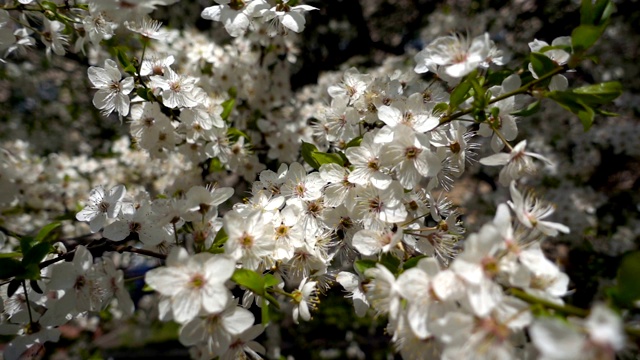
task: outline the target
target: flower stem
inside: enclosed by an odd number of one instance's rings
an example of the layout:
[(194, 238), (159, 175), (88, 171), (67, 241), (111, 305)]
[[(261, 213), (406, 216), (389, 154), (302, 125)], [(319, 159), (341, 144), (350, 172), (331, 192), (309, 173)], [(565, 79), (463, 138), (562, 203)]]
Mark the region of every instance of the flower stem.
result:
[(29, 327), (33, 326), (33, 320), (29, 301), (28, 296), (26, 285), (26, 281), (24, 280), (22, 280), (22, 284), (24, 292), (25, 300), (29, 317), (29, 322), (31, 326)]
[(589, 316), (589, 311), (587, 310), (570, 305), (562, 305), (543, 299), (537, 297), (529, 294), (521, 289), (514, 288), (509, 288), (508, 292), (515, 297), (533, 305), (535, 304), (544, 306), (546, 308), (552, 309), (563, 313), (568, 315), (572, 315), (577, 316), (583, 318)]
[[(563, 71), (564, 71), (564, 67), (558, 67), (552, 71), (538, 78), (533, 80), (517, 89), (507, 93), (501, 95), (491, 99), (486, 105), (492, 104), (497, 102), (519, 94), (524, 94), (529, 92), (533, 86)], [(457, 112), (448, 116), (445, 116), (440, 119), (440, 125), (454, 120), (472, 112), (475, 109), (472, 107)]]
[(513, 148), (509, 143), (504, 136), (499, 130), (494, 128), (493, 130), (496, 135), (496, 137), (497, 135), (506, 147), (511, 151), (513, 150)]

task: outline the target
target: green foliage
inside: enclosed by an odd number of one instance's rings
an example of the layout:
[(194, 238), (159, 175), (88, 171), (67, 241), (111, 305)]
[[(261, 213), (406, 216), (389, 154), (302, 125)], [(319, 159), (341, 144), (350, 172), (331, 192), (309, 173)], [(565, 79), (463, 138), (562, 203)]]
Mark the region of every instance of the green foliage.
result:
[[(545, 55), (541, 53), (536, 52), (532, 52), (529, 59), (536, 76), (539, 78), (544, 76), (556, 70), (558, 66), (555, 62)], [(543, 83), (545, 88), (549, 83)]]
[(268, 304), (267, 301), (275, 307), (279, 309), (278, 301), (268, 292), (268, 290), (275, 287), (281, 282), (271, 274), (265, 274), (264, 276), (254, 271), (246, 269), (236, 269), (231, 279), (237, 284), (251, 290), (256, 295), (262, 297), (262, 321), (265, 326), (269, 320)]
[(475, 71), (468, 75), (459, 85), (455, 87), (450, 96), (448, 113), (450, 114), (454, 112), (459, 106), (461, 104), (470, 96), (469, 92), (472, 87), (472, 80), (476, 73)]
[(587, 131), (592, 126), (594, 119), (596, 113), (607, 116), (613, 116), (614, 114), (600, 109), (601, 106), (609, 103), (622, 94), (622, 89), (621, 84), (617, 82), (606, 82), (604, 83), (596, 84), (565, 91), (553, 91), (546, 94), (546, 97), (554, 100), (561, 106), (577, 115), (580, 119), (583, 125), (584, 130)]
[(301, 151), (304, 161), (308, 164), (313, 168), (318, 170), (323, 164), (334, 163), (344, 167), (345, 161), (345, 157), (339, 153), (327, 153), (318, 151), (317, 147), (313, 144), (302, 141)]
[(376, 266), (376, 261), (367, 259), (361, 259), (355, 261), (354, 266), (355, 270), (360, 274), (364, 274), (367, 269), (372, 268)]
[(525, 108), (518, 111), (512, 112), (511, 115), (518, 116), (530, 116), (536, 113), (540, 110), (541, 106), (541, 102), (542, 101), (538, 100), (530, 104)]
[(638, 279), (640, 279), (640, 251), (636, 251), (626, 255), (623, 259), (618, 269), (615, 287), (609, 290), (609, 292), (615, 303), (624, 308), (636, 308), (635, 303), (640, 300), (640, 286), (638, 286)]
[(227, 121), (232, 111), (235, 106), (236, 101), (235, 98), (230, 98), (222, 103), (221, 105), (223, 108), (223, 110), (221, 114), (221, 118), (226, 121)]
[(246, 133), (239, 129), (234, 127), (230, 127), (227, 131), (227, 135), (231, 141), (238, 141), (239, 138), (242, 137), (246, 139), (250, 142), (250, 138)]
[[(20, 243), (20, 253), (10, 253), (4, 256), (0, 257), (0, 279), (6, 279), (13, 278), (21, 280), (36, 280), (40, 279), (40, 263), (53, 249), (52, 244), (57, 238), (57, 232), (53, 231), (61, 225), (59, 222), (53, 222), (43, 227), (35, 237), (31, 236), (24, 236), (19, 239)], [(16, 259), (22, 255), (22, 260)]]

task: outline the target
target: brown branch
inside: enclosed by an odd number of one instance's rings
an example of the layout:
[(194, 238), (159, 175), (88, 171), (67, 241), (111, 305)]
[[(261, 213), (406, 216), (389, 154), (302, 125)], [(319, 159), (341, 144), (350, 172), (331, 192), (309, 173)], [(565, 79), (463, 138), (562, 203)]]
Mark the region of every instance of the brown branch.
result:
[[(140, 249), (134, 247), (130, 245), (126, 245), (129, 241), (138, 240), (138, 234), (134, 233), (129, 233), (131, 234), (124, 239), (119, 241), (110, 240), (104, 237), (94, 241), (87, 246), (87, 250), (91, 253), (94, 258), (103, 256), (104, 252), (129, 252), (138, 254), (157, 258), (162, 260), (166, 260), (166, 255), (148, 250)], [(64, 261), (71, 261), (74, 257), (76, 249), (74, 249), (55, 258), (44, 261), (38, 265), (42, 269), (59, 262)]]

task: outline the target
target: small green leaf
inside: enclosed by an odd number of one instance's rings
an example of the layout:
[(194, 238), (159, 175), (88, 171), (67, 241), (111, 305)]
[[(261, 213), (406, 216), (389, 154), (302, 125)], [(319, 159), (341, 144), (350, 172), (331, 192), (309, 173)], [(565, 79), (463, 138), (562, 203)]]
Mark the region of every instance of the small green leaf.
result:
[(129, 64), (128, 66), (123, 69), (125, 73), (129, 74), (130, 75), (135, 76), (137, 72), (137, 70), (133, 64)]
[(0, 258), (0, 279), (6, 279), (14, 277), (24, 273), (25, 269), (20, 261), (12, 258)]
[(506, 78), (514, 73), (512, 70), (508, 70), (505, 69), (501, 70), (496, 70), (498, 71), (489, 70), (487, 76), (486, 74), (486, 79), (485, 86), (491, 87), (492, 86), (500, 86), (504, 80)]
[(593, 122), (594, 112), (590, 106), (582, 102), (575, 94), (570, 91), (554, 91), (549, 93), (545, 96), (555, 101), (565, 109), (577, 115), (582, 122), (584, 130), (587, 131), (591, 126)]
[(33, 280), (39, 280), (41, 277), (40, 272), (41, 270), (38, 263), (28, 263), (30, 264), (26, 265), (23, 273), (16, 276), (16, 279)]
[(236, 102), (235, 98), (232, 98), (225, 101), (221, 104), (223, 110), (221, 114), (221, 118), (226, 121), (229, 117), (234, 107)]
[(590, 24), (596, 25), (600, 25), (606, 22), (609, 18), (611, 14), (615, 11), (615, 7), (612, 1), (608, 0), (596, 0), (592, 8), (592, 23)]
[(136, 88), (136, 94), (142, 98), (147, 101), (149, 101), (152, 99), (148, 97), (148, 93), (146, 88), (140, 87), (138, 88)]
[(23, 254), (25, 254), (34, 246), (36, 242), (34, 237), (28, 236), (23, 236), (20, 240), (20, 247)]
[(468, 74), (468, 77), (457, 86), (454, 89), (450, 94), (449, 107), (448, 111), (451, 113), (456, 110), (459, 106), (461, 104), (469, 97), (469, 92), (472, 87), (472, 81), (471, 83), (472, 76)]
[(122, 68), (126, 68), (131, 65), (131, 62), (128, 57), (126, 51), (126, 49), (122, 47), (116, 47), (115, 49), (117, 58), (122, 67)]
[(235, 142), (236, 141), (241, 137), (245, 138), (246, 139), (250, 142), (250, 137), (244, 132), (234, 127), (230, 127), (227, 131), (227, 136), (228, 134), (229, 139)]
[(208, 251), (209, 252), (217, 252), (216, 250), (221, 248), (226, 242), (228, 239), (228, 235), (224, 229), (225, 228), (220, 228), (220, 229), (216, 235), (212, 244)]
[(530, 104), (525, 108), (511, 113), (510, 114), (514, 116), (529, 116), (534, 114), (538, 112), (541, 106), (541, 102), (542, 101), (538, 100)]
[(265, 274), (264, 279), (264, 286), (267, 287), (272, 287), (277, 285), (280, 284), (281, 281), (273, 275), (271, 274)]
[(444, 113), (449, 109), (449, 105), (447, 103), (443, 102), (439, 103), (438, 103), (434, 106), (433, 111), (434, 114)]
[(347, 143), (345, 147), (346, 148), (358, 146), (361, 144), (362, 140), (362, 136), (358, 136)]
[(340, 165), (340, 166), (344, 166), (344, 162), (342, 158), (339, 154), (335, 153), (327, 153), (315, 151), (312, 154), (313, 159), (321, 166), (322, 165), (330, 163), (334, 163)]
[(612, 81), (614, 82), (607, 82), (585, 86), (574, 89), (573, 93), (580, 95), (581, 100), (585, 101), (590, 104), (605, 104), (610, 102), (618, 97), (622, 94), (622, 85), (618, 82)]
[(425, 255), (423, 255), (419, 256), (413, 257), (406, 261), (402, 266), (404, 270), (407, 270), (416, 266), (420, 260), (428, 256)]
[(55, 2), (47, 1), (43, 1), (39, 4), (41, 5), (43, 9), (55, 12), (57, 11), (57, 4), (53, 3)]
[(581, 25), (572, 31), (571, 38), (573, 48), (575, 52), (585, 51), (594, 45), (604, 32), (605, 26)]
[(237, 97), (237, 90), (235, 86), (232, 86), (228, 91), (229, 96), (234, 99)]
[(209, 164), (209, 172), (212, 173), (221, 171), (225, 170), (225, 166), (224, 165), (220, 160), (219, 158), (215, 157), (213, 158), (211, 158)]
[(36, 280), (30, 280), (29, 284), (34, 291), (39, 294), (43, 294), (43, 290), (40, 287), (40, 286)]
[(5, 258), (19, 258), (23, 256), (23, 254), (16, 252), (13, 252), (9, 253), (0, 253), (0, 259)]
[(593, 109), (591, 107), (585, 106), (583, 110), (577, 112), (577, 115), (581, 121), (584, 131), (588, 131), (593, 124), (595, 113)]
[(620, 305), (631, 308), (634, 307), (634, 303), (640, 299), (640, 286), (638, 286), (638, 280), (640, 277), (640, 251), (635, 251), (624, 256), (618, 269), (616, 281), (615, 294), (614, 298)]
[(245, 269), (236, 269), (231, 279), (237, 284), (246, 288), (257, 294), (255, 295), (264, 296), (265, 292), (265, 283), (263, 277), (259, 274), (251, 270)]
[(608, 113), (599, 109), (600, 106), (610, 103), (614, 99), (618, 97), (622, 92), (622, 88), (619, 82), (608, 82), (598, 84), (590, 85), (568, 91), (555, 91), (547, 93), (546, 96), (555, 101), (566, 109), (578, 115), (583, 124), (585, 131), (591, 127), (596, 112), (605, 115)]
[(376, 262), (374, 260), (362, 259), (360, 260), (355, 261), (354, 266), (355, 270), (360, 274), (364, 274), (367, 269), (372, 268), (376, 266)]
[(319, 169), (320, 165), (317, 161), (313, 156), (313, 153), (318, 151), (317, 147), (313, 144), (302, 141), (301, 150), (302, 156), (305, 162), (313, 168), (317, 170)]
[(400, 259), (390, 253), (384, 253), (380, 258), (380, 263), (389, 269), (392, 273), (396, 274), (397, 273), (401, 263)]
[(593, 4), (592, 0), (582, 0), (581, 3), (580, 14), (581, 18), (580, 23), (583, 24), (593, 24)]
[(53, 248), (51, 244), (47, 242), (42, 242), (33, 246), (25, 255), (22, 260), (22, 264), (26, 267), (33, 264), (39, 264), (43, 260), (46, 255), (50, 253)]
[(22, 284), (23, 280), (14, 279), (10, 281), (7, 290), (7, 295), (8, 297), (12, 297)]
[(539, 78), (553, 71), (557, 68), (557, 64), (547, 56), (541, 53), (535, 52), (530, 53), (530, 61), (536, 76)]
[(54, 242), (57, 238), (57, 234), (52, 234), (52, 231), (61, 226), (61, 222), (53, 222), (43, 227), (38, 233), (35, 238), (35, 242), (40, 243), (44, 241), (50, 242)]

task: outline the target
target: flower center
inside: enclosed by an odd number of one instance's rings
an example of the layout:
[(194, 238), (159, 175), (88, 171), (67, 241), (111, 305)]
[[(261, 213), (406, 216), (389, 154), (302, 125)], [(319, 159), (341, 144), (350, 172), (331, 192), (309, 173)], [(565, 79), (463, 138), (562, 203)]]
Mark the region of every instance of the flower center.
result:
[(253, 246), (254, 242), (254, 237), (251, 235), (245, 232), (239, 240), (241, 247), (245, 249), (250, 248)]
[(411, 160), (416, 158), (422, 151), (422, 150), (414, 146), (412, 146), (405, 149), (405, 158)]
[(206, 282), (206, 281), (203, 275), (199, 274), (195, 274), (191, 279), (189, 284), (190, 286), (191, 287), (195, 289), (199, 289), (203, 288)]

